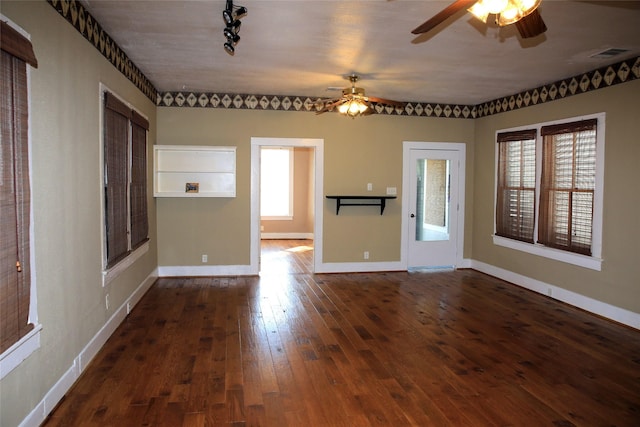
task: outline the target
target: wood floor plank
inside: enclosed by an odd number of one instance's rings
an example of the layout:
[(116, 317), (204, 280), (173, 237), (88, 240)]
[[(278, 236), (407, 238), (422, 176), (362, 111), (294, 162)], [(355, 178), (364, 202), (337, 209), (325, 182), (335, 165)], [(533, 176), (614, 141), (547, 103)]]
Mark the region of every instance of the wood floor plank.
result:
[(446, 426), (598, 426), (637, 427), (640, 423), (640, 332), (608, 321), (470, 269), (438, 273), (401, 272), (313, 275), (313, 245), (311, 241), (265, 241), (261, 276), (159, 278), (105, 345), (43, 425), (48, 426), (264, 426), (291, 427)]

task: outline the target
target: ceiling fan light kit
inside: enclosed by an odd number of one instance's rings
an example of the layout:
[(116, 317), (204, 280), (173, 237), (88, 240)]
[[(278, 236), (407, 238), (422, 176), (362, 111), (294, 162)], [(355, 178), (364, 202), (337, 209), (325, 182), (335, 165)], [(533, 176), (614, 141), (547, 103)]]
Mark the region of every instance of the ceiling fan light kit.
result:
[(456, 0), (446, 8), (434, 16), (412, 31), (413, 34), (418, 34), (427, 33), (460, 11), (466, 8), (473, 16), (486, 23), (490, 15), (495, 16), (495, 21), (498, 26), (503, 26), (515, 24), (522, 38), (528, 38), (537, 36), (545, 32), (547, 28), (538, 10), (541, 0)]
[(240, 31), (241, 23), (240, 18), (246, 15), (248, 11), (246, 7), (240, 6), (234, 6), (232, 0), (227, 0), (225, 8), (222, 13), (226, 26), (223, 33), (226, 38), (226, 42), (224, 44), (224, 48), (227, 53), (234, 56), (235, 51), (235, 47), (240, 40), (238, 33)]
[(359, 78), (356, 74), (347, 76), (351, 83), (351, 87), (342, 90), (342, 95), (340, 98), (322, 101), (321, 102), (323, 106), (316, 114), (321, 114), (336, 109), (342, 115), (353, 118), (360, 116), (373, 114), (374, 110), (370, 103), (385, 104), (402, 107), (406, 103), (380, 98), (366, 96), (363, 88), (357, 87), (355, 85)]
[(500, 26), (505, 26), (515, 23), (536, 10), (542, 0), (479, 0), (468, 9), (469, 12), (482, 21), (486, 23), (489, 15), (496, 15), (496, 24)]
[(338, 106), (338, 112), (349, 117), (354, 118), (361, 115), (364, 115), (370, 107), (365, 101), (358, 99), (353, 99), (343, 103)]

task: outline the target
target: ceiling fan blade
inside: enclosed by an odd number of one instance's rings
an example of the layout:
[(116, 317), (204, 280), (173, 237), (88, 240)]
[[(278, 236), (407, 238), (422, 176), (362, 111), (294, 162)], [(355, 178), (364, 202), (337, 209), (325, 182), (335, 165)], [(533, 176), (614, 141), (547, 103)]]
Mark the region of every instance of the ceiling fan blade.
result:
[(407, 104), (406, 103), (387, 99), (369, 96), (367, 96), (367, 97), (369, 101), (377, 103), (390, 105), (403, 107)]
[(537, 8), (528, 15), (516, 22), (515, 24), (522, 38), (530, 38), (535, 37), (546, 32), (547, 28)]
[(413, 34), (420, 34), (425, 33), (431, 30), (458, 12), (463, 9), (467, 9), (477, 2), (477, 0), (456, 0), (456, 1), (412, 31)]

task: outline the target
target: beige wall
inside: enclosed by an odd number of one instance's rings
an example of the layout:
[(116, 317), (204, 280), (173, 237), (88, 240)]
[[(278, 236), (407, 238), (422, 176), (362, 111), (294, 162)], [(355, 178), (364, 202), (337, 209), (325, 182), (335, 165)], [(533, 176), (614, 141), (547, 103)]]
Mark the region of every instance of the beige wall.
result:
[[(39, 66), (31, 71), (31, 181), (34, 216), (33, 224), (35, 257), (32, 261), (37, 280), (38, 321), (43, 325), (40, 348), (0, 382), (0, 426), (16, 426), (29, 414), (67, 370), (72, 369), (74, 360), (112, 315), (156, 267), (155, 204), (149, 192), (149, 213), (151, 240), (149, 252), (106, 287), (102, 286), (102, 245), (100, 117), (99, 83), (102, 82), (148, 117), (150, 122), (149, 145), (155, 144), (155, 105), (139, 91), (47, 3), (43, 1), (3, 1), (0, 11), (30, 34)], [(106, 310), (106, 293), (110, 298), (110, 309)]]
[[(173, 108), (157, 108), (44, 1), (1, 1), (0, 11), (30, 33), (40, 68), (31, 71), (32, 102), (31, 107), (33, 223), (39, 322), (43, 325), (41, 348), (0, 381), (0, 426), (16, 426), (29, 414), (70, 368), (77, 356), (131, 294), (160, 265), (200, 265), (200, 253), (208, 253), (211, 265), (249, 264), (250, 186), (250, 137), (303, 137), (324, 139), (324, 194), (365, 193), (367, 182), (373, 183), (374, 193), (383, 193), (387, 186), (394, 186), (402, 194), (402, 141), (457, 142), (467, 143), (464, 257), (506, 269), (640, 314), (639, 212), (640, 150), (635, 128), (640, 119), (639, 106), (640, 80), (529, 108), (476, 120), (375, 116), (352, 120), (332, 114), (317, 115), (297, 112)], [(607, 112), (604, 204), (603, 268), (600, 273), (492, 245), (495, 130), (593, 113)], [(153, 199), (149, 192), (150, 251), (104, 289), (101, 282), (102, 242), (100, 125), (99, 86), (100, 81), (129, 102), (150, 119), (149, 144), (237, 145), (237, 197), (232, 199)], [(324, 262), (361, 262), (362, 250), (370, 250), (371, 261), (399, 261), (400, 254), (401, 199), (389, 203), (383, 217), (372, 207), (347, 207), (336, 217), (334, 201), (324, 200)], [(110, 295), (111, 309), (105, 309), (106, 293)], [(156, 220), (160, 231), (156, 237)]]
[(314, 149), (306, 147), (293, 147), (294, 154), (293, 189), (293, 218), (290, 220), (261, 220), (262, 233), (291, 233), (312, 235), (314, 231), (313, 202), (313, 171)]
[[(473, 246), (472, 255), (474, 259), (640, 314), (640, 192), (638, 188), (640, 181), (640, 146), (636, 128), (640, 120), (640, 79), (631, 82), (537, 106), (476, 120), (476, 145), (474, 191), (476, 199), (472, 218), (473, 224)], [(602, 257), (604, 261), (600, 272), (492, 245), (495, 159), (495, 130), (580, 116), (600, 112), (606, 112), (603, 233)]]
[[(467, 215), (473, 207), (472, 168), (474, 121), (464, 119), (441, 119), (379, 115), (354, 120), (331, 113), (322, 115), (298, 112), (159, 107), (157, 112), (158, 122), (158, 144), (211, 145), (237, 145), (237, 197), (233, 199), (158, 199), (158, 257), (160, 266), (188, 266), (201, 265), (201, 254), (208, 254), (209, 263), (215, 265), (248, 265), (250, 244), (250, 145), (252, 137), (319, 138), (324, 139), (324, 194), (367, 194), (367, 183), (372, 183), (374, 194), (385, 194), (386, 187), (397, 187), (398, 194), (402, 194), (402, 141), (467, 142)], [(362, 262), (363, 251), (370, 251), (370, 262), (391, 262), (400, 260), (401, 216), (401, 197), (388, 203), (383, 216), (373, 207), (348, 207), (341, 209), (339, 217), (335, 215), (335, 200), (324, 200), (323, 259), (324, 263), (343, 262)], [(470, 228), (466, 229), (465, 255), (470, 257)]]

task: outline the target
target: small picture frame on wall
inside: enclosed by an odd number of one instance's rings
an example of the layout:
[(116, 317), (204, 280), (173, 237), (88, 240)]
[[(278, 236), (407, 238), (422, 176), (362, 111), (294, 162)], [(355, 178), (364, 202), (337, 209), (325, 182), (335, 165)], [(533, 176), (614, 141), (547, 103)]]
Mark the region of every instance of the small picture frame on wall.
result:
[(199, 183), (186, 183), (185, 190), (186, 193), (198, 193), (199, 191)]

